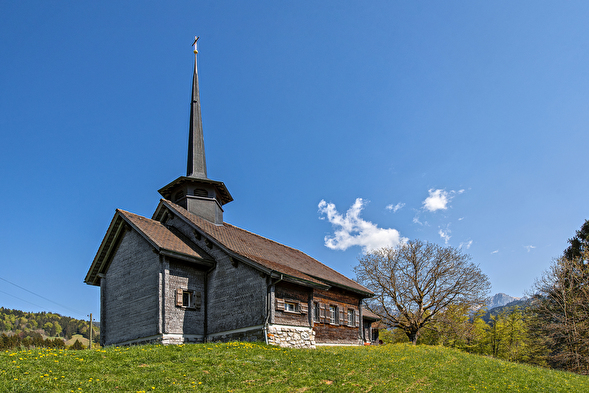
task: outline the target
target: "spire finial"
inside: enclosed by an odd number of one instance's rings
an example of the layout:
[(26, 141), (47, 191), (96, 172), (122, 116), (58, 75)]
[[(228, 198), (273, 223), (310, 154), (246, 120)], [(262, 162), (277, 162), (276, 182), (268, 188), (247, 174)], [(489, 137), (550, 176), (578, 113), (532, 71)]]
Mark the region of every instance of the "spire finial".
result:
[(195, 36), (195, 39), (192, 45), (194, 46), (194, 54), (197, 54), (198, 53), (197, 46), (197, 41), (198, 41), (200, 37), (199, 36)]

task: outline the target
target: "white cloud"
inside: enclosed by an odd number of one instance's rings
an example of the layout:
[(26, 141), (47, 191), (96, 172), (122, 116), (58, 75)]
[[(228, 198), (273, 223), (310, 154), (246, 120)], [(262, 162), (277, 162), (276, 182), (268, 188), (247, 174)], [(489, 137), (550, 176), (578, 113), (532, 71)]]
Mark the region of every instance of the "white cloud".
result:
[(442, 239), (444, 239), (445, 244), (449, 244), (448, 243), (451, 237), (450, 234), (451, 232), (449, 228), (448, 227), (444, 230), (445, 229), (439, 229), (438, 233)]
[(440, 189), (435, 190), (431, 189), (428, 191), (429, 195), (423, 202), (424, 209), (425, 209), (431, 212), (434, 212), (438, 210), (446, 210), (448, 202), (451, 198), (448, 192), (444, 190)]
[(530, 252), (532, 249), (537, 248), (535, 246), (531, 245), (527, 246), (523, 246), (527, 249), (527, 252)]
[(496, 251), (492, 251), (491, 254), (494, 254), (499, 253), (499, 250), (494, 250)]
[(470, 248), (473, 242), (472, 240), (469, 241), (464, 243), (460, 243), (459, 246), (459, 248), (471, 249)]
[(405, 203), (397, 203), (396, 205), (390, 204), (386, 206), (386, 209), (391, 211), (394, 213), (396, 212), (405, 206)]
[(365, 203), (362, 198), (357, 198), (355, 202), (344, 215), (339, 213), (336, 209), (335, 204), (321, 200), (318, 206), (320, 214), (324, 214), (335, 229), (333, 236), (326, 236), (324, 239), (326, 247), (336, 250), (345, 250), (353, 246), (361, 246), (364, 253), (365, 252), (386, 246), (394, 247), (409, 239), (402, 238), (397, 230), (390, 228), (378, 228), (376, 224), (366, 221), (359, 217), (364, 207)]
[(429, 189), (429, 195), (423, 202), (423, 208), (431, 212), (434, 212), (438, 210), (446, 210), (448, 207), (448, 203), (453, 199), (456, 194), (461, 194), (466, 190), (453, 191), (453, 190), (449, 192), (445, 190), (441, 189)]

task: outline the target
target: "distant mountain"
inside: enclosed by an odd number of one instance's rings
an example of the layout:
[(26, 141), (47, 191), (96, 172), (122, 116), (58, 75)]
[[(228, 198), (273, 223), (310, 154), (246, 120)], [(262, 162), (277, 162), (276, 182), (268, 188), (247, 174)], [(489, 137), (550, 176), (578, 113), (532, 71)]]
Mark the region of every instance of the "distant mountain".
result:
[(498, 315), (505, 311), (508, 313), (517, 308), (521, 311), (525, 311), (529, 307), (531, 306), (532, 302), (532, 298), (527, 297), (523, 297), (508, 303), (503, 306), (499, 306), (489, 310), (481, 317), (485, 322), (489, 323), (492, 316)]
[(520, 300), (522, 298), (517, 297), (513, 297), (508, 295), (504, 293), (497, 293), (491, 298), (487, 304), (487, 308), (488, 310), (492, 310), (493, 308), (500, 307), (504, 306), (514, 301)]

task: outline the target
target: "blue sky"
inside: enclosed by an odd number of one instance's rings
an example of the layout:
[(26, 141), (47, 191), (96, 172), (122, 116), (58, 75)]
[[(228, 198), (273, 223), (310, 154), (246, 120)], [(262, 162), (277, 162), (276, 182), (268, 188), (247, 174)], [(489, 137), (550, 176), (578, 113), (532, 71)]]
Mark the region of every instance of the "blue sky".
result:
[(99, 311), (99, 290), (82, 282), (117, 207), (150, 217), (161, 198), (157, 190), (185, 172), (193, 57), (191, 42), (199, 34), (199, 79), (209, 178), (225, 182), (235, 200), (225, 208), (225, 221), (299, 249), (351, 277), (359, 255), (367, 248), (406, 239), (419, 239), (463, 248), (490, 278), (493, 291), (521, 297), (566, 246), (566, 242), (589, 216), (586, 152), (589, 141), (589, 2), (546, 2), (536, 1), (463, 1), (277, 2), (173, 1), (74, 2), (8, 1), (0, 2), (0, 141), (1, 204), (4, 208), (0, 230), (0, 306), (33, 311), (46, 310), (80, 318)]

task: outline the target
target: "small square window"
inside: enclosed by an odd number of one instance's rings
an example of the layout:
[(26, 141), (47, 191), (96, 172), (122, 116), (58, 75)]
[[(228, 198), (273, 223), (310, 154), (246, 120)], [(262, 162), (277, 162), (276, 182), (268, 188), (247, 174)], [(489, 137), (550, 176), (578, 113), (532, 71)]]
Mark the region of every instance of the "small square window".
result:
[(196, 309), (200, 309), (201, 303), (201, 293), (195, 291), (178, 288), (176, 291), (176, 306), (185, 308)]
[(296, 305), (295, 303), (291, 303), (285, 302), (284, 310), (288, 312), (296, 312)]

